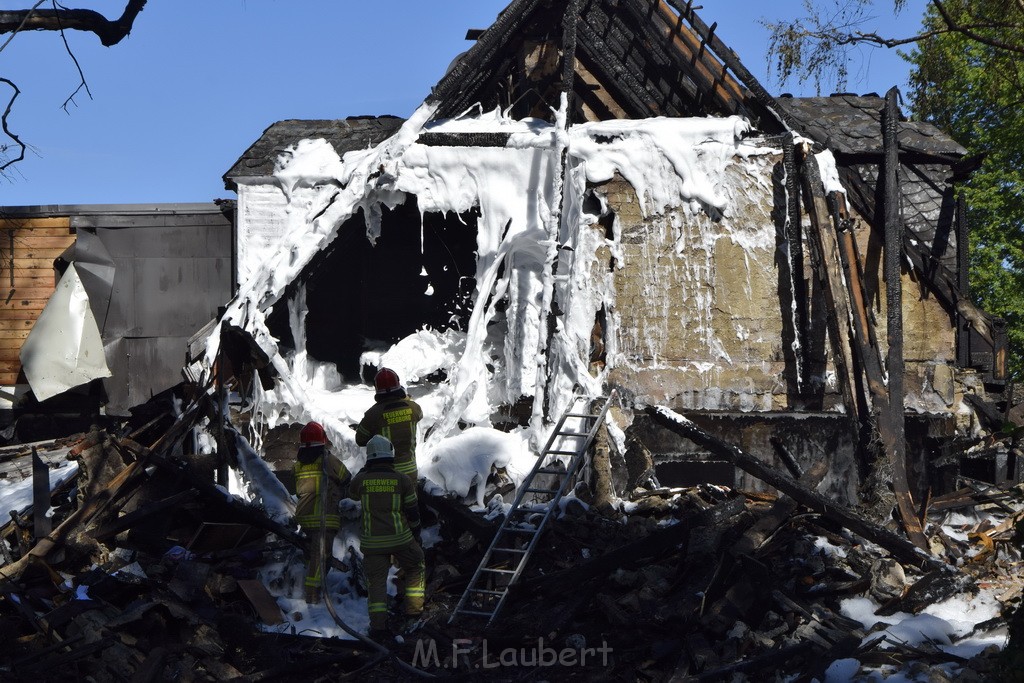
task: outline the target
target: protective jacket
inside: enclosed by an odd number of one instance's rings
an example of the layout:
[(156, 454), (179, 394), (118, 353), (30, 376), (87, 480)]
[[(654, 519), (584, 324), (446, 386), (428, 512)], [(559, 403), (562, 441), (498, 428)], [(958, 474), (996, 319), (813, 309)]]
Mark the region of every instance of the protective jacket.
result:
[(417, 471), (415, 453), (417, 423), (424, 417), (421, 407), (406, 394), (403, 389), (376, 395), (376, 402), (365, 414), (356, 431), (356, 444), (364, 447), (371, 437), (378, 434), (388, 439), (393, 444), (395, 451), (394, 469), (410, 477), (414, 483), (417, 479)]
[[(319, 528), (321, 523), (322, 504), (326, 505), (324, 519), (326, 528), (336, 530), (340, 528), (341, 523), (338, 506), (342, 496), (342, 487), (351, 476), (345, 465), (338, 459), (328, 454), (323, 446), (305, 446), (300, 448), (294, 467), (297, 494), (299, 499), (296, 508), (295, 521), (305, 529)], [(327, 466), (325, 471), (323, 458), (327, 457)], [(326, 485), (326, 500), (322, 493)]]
[(419, 533), (420, 521), (415, 486), (408, 476), (396, 471), (389, 461), (377, 462), (370, 461), (353, 479), (349, 487), (348, 496), (362, 503), (362, 518), (360, 534), (360, 548), (365, 553), (379, 553), (396, 551), (413, 540), (413, 535)]

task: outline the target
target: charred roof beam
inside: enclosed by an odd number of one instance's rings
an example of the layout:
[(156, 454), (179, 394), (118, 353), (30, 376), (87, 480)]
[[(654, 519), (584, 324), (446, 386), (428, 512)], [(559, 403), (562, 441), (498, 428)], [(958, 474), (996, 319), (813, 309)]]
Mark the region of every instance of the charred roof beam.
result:
[[(660, 44), (662, 39), (650, 30), (643, 17), (629, 11), (637, 9), (633, 2), (623, 3), (614, 13), (606, 12), (594, 1), (581, 19), (581, 24), (586, 24), (604, 43), (623, 68), (622, 74), (629, 74), (634, 80), (643, 100), (647, 101), (647, 111), (636, 117), (643, 118), (654, 115), (689, 115), (698, 111), (696, 107), (686, 105), (685, 96), (693, 103), (699, 101), (702, 93), (695, 82), (685, 74), (689, 70), (677, 56), (673, 59), (667, 50), (663, 52), (641, 49)], [(658, 87), (659, 80), (664, 83), (664, 87)], [(633, 19), (628, 24), (625, 19)]]
[(488, 78), (481, 77), (481, 72), (488, 72), (488, 76), (496, 71), (484, 69), (484, 65), (496, 63), (502, 51), (519, 30), (523, 22), (541, 2), (541, 0), (515, 0), (481, 36), (474, 46), (458, 60), (435, 87), (426, 100), (431, 103), (440, 102), (439, 115), (442, 109), (450, 115), (455, 106), (448, 107), (444, 104), (450, 100), (461, 103), (473, 99), (476, 87)]
[(758, 81), (742, 64), (739, 59), (709, 28), (692, 9), (692, 2), (684, 2), (680, 0), (665, 0), (668, 4), (687, 20), (701, 38), (705, 40), (716, 55), (736, 76), (741, 83), (750, 91), (756, 101), (781, 124), (793, 130), (802, 130), (801, 126), (785, 111), (777, 103)]
[(617, 85), (617, 91), (612, 96), (621, 104), (626, 114), (634, 118), (648, 118), (655, 107), (653, 102), (646, 98), (648, 94), (646, 90), (628, 70), (613, 56), (607, 43), (587, 22), (580, 22), (578, 28), (581, 45), (591, 49), (582, 50), (577, 54), (585, 54), (594, 67), (592, 71), (603, 83)]

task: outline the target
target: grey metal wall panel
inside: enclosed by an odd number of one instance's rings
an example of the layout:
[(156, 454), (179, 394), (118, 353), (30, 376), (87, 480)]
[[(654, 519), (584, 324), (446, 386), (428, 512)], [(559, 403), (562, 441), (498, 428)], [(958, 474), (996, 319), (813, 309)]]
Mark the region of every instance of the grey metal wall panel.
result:
[(229, 299), (231, 271), (230, 260), (211, 258), (146, 258), (133, 260), (134, 309), (132, 313), (133, 328), (137, 334), (148, 336), (190, 336), (217, 314), (217, 309)]
[(128, 228), (169, 227), (185, 224), (196, 226), (215, 226), (230, 230), (231, 226), (230, 220), (219, 212), (207, 214), (184, 213), (160, 215), (107, 215), (80, 216), (72, 218), (72, 226), (76, 228)]
[(120, 257), (113, 258), (115, 268), (110, 302), (107, 311), (105, 324), (101, 330), (104, 343), (123, 336), (138, 336), (142, 333), (136, 329), (135, 315), (136, 301), (134, 270), (134, 259)]
[(188, 339), (211, 320), (232, 295), (232, 230), (229, 220), (219, 213), (201, 216), (169, 214), (161, 215), (107, 216), (97, 215), (80, 222), (78, 258), (90, 261), (106, 261), (114, 267), (109, 282), (109, 303), (106, 307), (101, 330), (108, 364), (114, 376), (105, 381), (108, 398), (107, 411), (113, 415), (127, 415), (128, 409), (181, 382)]
[(108, 355), (115, 355), (119, 357), (116, 368), (112, 366), (115, 375), (104, 382), (108, 397), (107, 412), (112, 415), (128, 415), (129, 408), (142, 404), (152, 396), (176, 385), (182, 381), (181, 369), (185, 363), (187, 337), (122, 338), (108, 350)]
[(189, 257), (202, 258), (217, 255), (230, 256), (232, 237), (230, 228), (189, 224), (161, 227), (136, 227), (116, 229), (98, 228), (96, 231), (107, 247), (108, 252), (114, 257), (127, 256), (138, 258), (169, 257)]

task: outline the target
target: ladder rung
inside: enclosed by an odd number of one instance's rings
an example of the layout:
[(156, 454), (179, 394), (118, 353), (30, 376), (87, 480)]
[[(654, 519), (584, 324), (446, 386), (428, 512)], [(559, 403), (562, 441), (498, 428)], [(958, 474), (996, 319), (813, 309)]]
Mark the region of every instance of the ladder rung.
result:
[(550, 450), (546, 452), (546, 454), (563, 455), (576, 455), (579, 451), (554, 450)]
[(542, 468), (537, 471), (537, 474), (566, 474), (565, 470), (561, 470)]
[(557, 493), (560, 489), (542, 489), (528, 488), (524, 490), (529, 493), (539, 493), (552, 494)]
[(566, 431), (561, 431), (554, 433), (558, 436), (564, 437), (583, 438), (588, 436), (588, 433), (584, 432)]
[(517, 573), (513, 570), (494, 569), (486, 567), (480, 567), (478, 571), (486, 572), (502, 574), (514, 574)]
[(494, 612), (489, 612), (474, 610), (460, 609), (457, 613), (472, 615), (485, 616), (489, 617), (493, 616)]
[(508, 591), (498, 591), (483, 589), (471, 588), (467, 591), (473, 593), (478, 593), (490, 595), (499, 596), (505, 595)]
[(500, 552), (519, 553), (521, 554), (527, 551), (524, 549), (512, 548), (493, 547), (491, 552)]
[(583, 418), (592, 420), (597, 419), (598, 416), (587, 414), (570, 413), (566, 413), (563, 417), (567, 418), (571, 417), (576, 418)]
[(538, 530), (534, 529), (527, 529), (519, 528), (509, 527), (504, 530), (505, 532), (527, 534), (536, 534)]

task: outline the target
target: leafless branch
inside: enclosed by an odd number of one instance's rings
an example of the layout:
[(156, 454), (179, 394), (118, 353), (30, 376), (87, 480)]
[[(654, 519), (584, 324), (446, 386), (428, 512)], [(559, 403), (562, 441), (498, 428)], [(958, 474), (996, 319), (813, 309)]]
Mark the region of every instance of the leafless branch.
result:
[[(91, 100), (92, 95), (85, 78), (84, 74), (78, 61), (71, 49), (68, 43), (64, 29), (61, 26), (60, 33), (66, 50), (75, 65), (80, 77), (80, 83), (74, 92), (66, 99), (62, 105), (62, 109), (67, 113), (67, 106), (82, 89), (84, 87)], [(55, 12), (57, 9), (57, 1), (53, 0), (53, 5)]]
[(8, 127), (8, 123), (7, 119), (12, 109), (14, 102), (20, 93), (19, 89), (13, 82), (6, 78), (0, 77), (0, 83), (4, 83), (8, 85), (13, 89), (13, 93), (0, 120), (0, 125), (6, 135), (18, 145), (20, 151), (17, 157), (8, 160), (0, 165), (0, 173), (10, 166), (24, 159), (26, 145)]
[(129, 0), (121, 16), (115, 20), (109, 20), (94, 10), (73, 9), (36, 10), (34, 6), (31, 10), (0, 11), (0, 34), (16, 32), (24, 30), (42, 30), (59, 31), (64, 29), (85, 31), (94, 33), (105, 47), (117, 44), (130, 33), (135, 19), (147, 4), (147, 0)]

